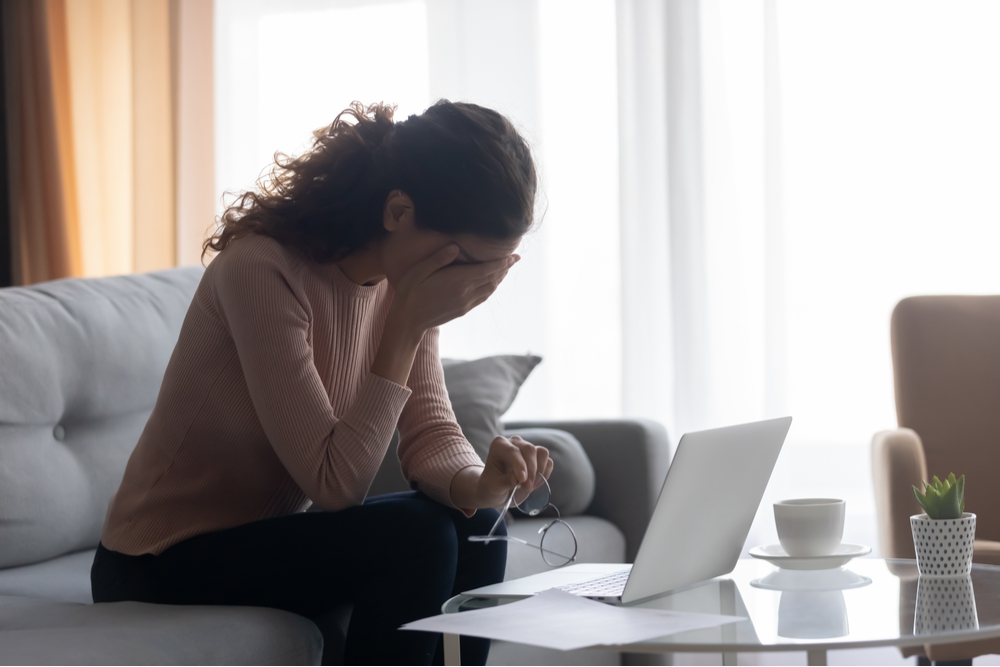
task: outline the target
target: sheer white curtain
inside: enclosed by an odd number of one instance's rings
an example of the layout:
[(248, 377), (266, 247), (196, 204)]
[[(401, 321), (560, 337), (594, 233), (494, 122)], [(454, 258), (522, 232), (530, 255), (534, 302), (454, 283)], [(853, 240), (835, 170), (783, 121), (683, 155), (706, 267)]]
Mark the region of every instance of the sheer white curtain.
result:
[(845, 540), (876, 545), (867, 444), (875, 431), (895, 426), (888, 328), (891, 307), (906, 294), (1000, 292), (995, 256), (1000, 238), (1000, 203), (993, 194), (1000, 175), (1000, 39), (1000, 4), (986, 0), (670, 0), (372, 0), (216, 0), (218, 190), (248, 188), (276, 150), (294, 151), (352, 100), (397, 102), (403, 117), (442, 97), (494, 106), (517, 122), (534, 148), (542, 179), (541, 228), (522, 243), (523, 260), (488, 303), (443, 329), (442, 353), (457, 358), (532, 351), (545, 357), (508, 414), (510, 418), (650, 417), (665, 423), (674, 437), (685, 431), (787, 414), (795, 420), (748, 545), (775, 539), (769, 501), (784, 496), (837, 496), (849, 501)]
[(1000, 174), (1000, 128), (995, 121), (1000, 110), (1000, 44), (992, 37), (1000, 26), (1000, 5), (988, 2), (903, 1), (679, 0), (670, 3), (663, 35), (668, 45), (668, 144), (675, 411), (674, 432), (789, 413), (795, 420), (747, 546), (776, 539), (769, 501), (785, 496), (835, 496), (848, 500), (845, 540), (876, 545), (868, 447), (873, 432), (895, 426), (888, 324), (893, 305), (907, 295), (929, 293), (997, 293), (1000, 279), (993, 257), (1000, 235), (1000, 205), (993, 193)]
[(525, 240), (520, 251), (524, 258), (491, 300), (465, 318), (446, 325), (442, 332), (442, 354), (470, 358), (499, 353), (538, 353), (544, 357), (509, 412), (509, 417), (573, 417), (621, 414), (621, 353), (615, 38), (614, 2), (607, 0), (582, 2), (521, 0), (513, 2), (452, 2), (427, 2), (434, 47), (431, 52), (431, 99), (467, 100), (494, 107), (516, 121), (532, 144), (541, 177), (542, 193), (536, 208), (542, 225)]

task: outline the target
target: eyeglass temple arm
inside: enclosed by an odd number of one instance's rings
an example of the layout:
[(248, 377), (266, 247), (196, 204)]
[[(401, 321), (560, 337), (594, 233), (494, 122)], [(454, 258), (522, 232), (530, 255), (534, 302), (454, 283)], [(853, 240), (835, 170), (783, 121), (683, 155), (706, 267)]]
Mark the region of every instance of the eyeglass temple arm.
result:
[(486, 537), (492, 537), (500, 524), (504, 519), (504, 517), (509, 509), (514, 497), (514, 495), (519, 487), (515, 486), (507, 500), (496, 521), (490, 530)]

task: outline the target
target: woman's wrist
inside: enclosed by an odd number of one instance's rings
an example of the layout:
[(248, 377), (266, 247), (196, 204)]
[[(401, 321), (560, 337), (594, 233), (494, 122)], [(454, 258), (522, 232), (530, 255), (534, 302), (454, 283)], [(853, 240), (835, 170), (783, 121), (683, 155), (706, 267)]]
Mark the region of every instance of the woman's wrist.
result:
[(450, 493), (451, 501), (456, 507), (470, 509), (477, 509), (490, 506), (480, 496), (479, 480), (484, 468), (479, 466), (468, 466), (461, 469), (453, 476), (450, 487)]
[(395, 302), (390, 308), (385, 324), (383, 336), (390, 334), (401, 340), (419, 343), (426, 331), (427, 327), (422, 327), (413, 323), (412, 318), (408, 317), (398, 302)]

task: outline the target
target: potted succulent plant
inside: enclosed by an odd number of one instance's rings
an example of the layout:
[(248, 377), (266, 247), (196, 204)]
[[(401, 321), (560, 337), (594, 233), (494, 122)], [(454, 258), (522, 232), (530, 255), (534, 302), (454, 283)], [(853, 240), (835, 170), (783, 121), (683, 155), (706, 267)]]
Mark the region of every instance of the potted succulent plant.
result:
[(968, 575), (971, 571), (976, 520), (976, 514), (964, 512), (965, 475), (956, 478), (952, 472), (944, 482), (934, 476), (932, 483), (923, 482), (924, 490), (922, 494), (918, 488), (913, 486), (914, 495), (926, 514), (911, 515), (910, 521), (917, 559), (918, 571), (922, 577), (951, 577)]

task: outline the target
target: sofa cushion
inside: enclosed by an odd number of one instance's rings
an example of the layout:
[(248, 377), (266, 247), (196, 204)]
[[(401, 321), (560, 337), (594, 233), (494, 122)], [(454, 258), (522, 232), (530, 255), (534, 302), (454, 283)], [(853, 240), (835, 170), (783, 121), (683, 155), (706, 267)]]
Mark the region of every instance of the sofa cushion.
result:
[[(607, 520), (592, 516), (575, 516), (565, 519), (576, 535), (578, 544), (577, 562), (604, 563), (625, 563), (625, 539), (623, 533), (613, 524)], [(552, 568), (545, 563), (539, 549), (509, 541), (505, 581), (538, 573)], [(515, 517), (508, 525), (508, 534), (525, 540), (534, 545), (539, 544), (538, 530), (552, 519)]]
[(203, 271), (199, 266), (144, 274), (90, 279), (71, 279), (0, 291), (0, 568), (36, 562), (98, 545), (110, 497), (120, 484), (127, 461), (151, 412), (181, 325)]
[(0, 570), (0, 596), (14, 596), (35, 597), (54, 601), (93, 604), (90, 573), (96, 549), (88, 549), (41, 562)]
[(0, 596), (0, 664), (151, 665), (320, 665), (323, 640), (319, 629), (309, 620), (286, 611), (255, 607), (158, 605), (135, 602), (123, 602), (94, 605), (47, 601), (35, 598)]

